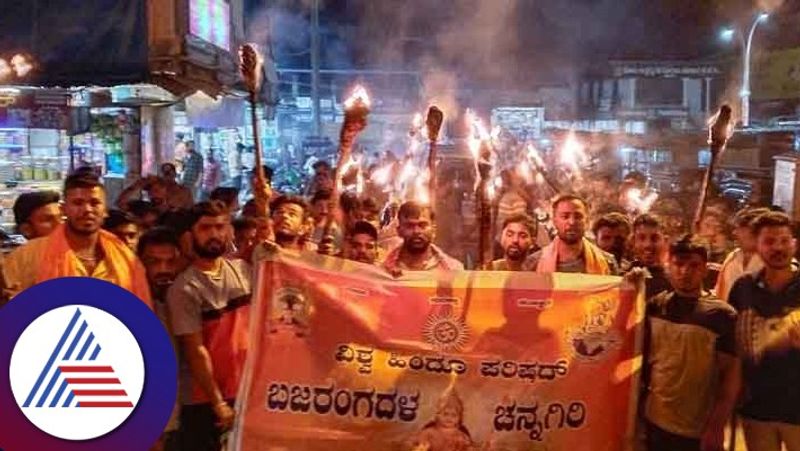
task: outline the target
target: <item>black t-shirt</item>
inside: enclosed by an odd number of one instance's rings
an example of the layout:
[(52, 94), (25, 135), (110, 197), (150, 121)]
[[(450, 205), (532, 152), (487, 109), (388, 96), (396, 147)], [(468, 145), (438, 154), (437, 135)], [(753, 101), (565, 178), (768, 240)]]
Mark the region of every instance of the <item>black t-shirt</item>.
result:
[(656, 295), (662, 292), (673, 290), (667, 277), (665, 269), (660, 266), (649, 266), (637, 260), (633, 260), (626, 265), (622, 266), (622, 272), (624, 273), (629, 271), (634, 268), (642, 268), (647, 270), (649, 274), (645, 277), (645, 299), (649, 300)]
[(779, 422), (800, 425), (800, 349), (793, 347), (783, 347), (779, 349), (766, 345), (784, 336), (791, 324), (788, 317), (791, 313), (800, 311), (800, 271), (780, 293), (769, 292), (763, 281), (762, 272), (754, 275), (745, 275), (735, 282), (730, 292), (729, 301), (739, 312), (736, 330), (738, 351), (744, 362), (744, 403), (741, 410), (743, 416), (754, 420)]

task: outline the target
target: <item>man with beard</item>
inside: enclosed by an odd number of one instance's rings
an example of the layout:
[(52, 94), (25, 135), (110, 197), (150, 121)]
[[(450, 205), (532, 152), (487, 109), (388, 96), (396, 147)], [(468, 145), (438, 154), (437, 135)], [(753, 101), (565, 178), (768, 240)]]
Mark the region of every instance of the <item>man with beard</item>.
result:
[(770, 212), (757, 217), (752, 224), (757, 251), (766, 266), (760, 272), (744, 275), (735, 282), (730, 292), (729, 303), (740, 312), (736, 328), (737, 342), (744, 369), (743, 388), (744, 397), (739, 412), (744, 421), (745, 440), (749, 451), (780, 451), (782, 444), (790, 451), (800, 450), (800, 357), (800, 271), (793, 260), (796, 250), (796, 241), (793, 236), (791, 219), (784, 213)]
[(300, 197), (289, 195), (282, 195), (271, 204), (271, 215), (273, 226), (274, 241), (265, 241), (257, 245), (253, 252), (253, 260), (254, 264), (282, 250), (298, 252), (303, 249), (302, 237), (305, 231), (308, 208), (306, 202)]
[(596, 244), (604, 251), (612, 254), (620, 265), (624, 266), (623, 258), (626, 252), (626, 246), (631, 227), (627, 217), (620, 213), (616, 212), (612, 212), (603, 215), (593, 224), (592, 231), (595, 237)]
[(357, 221), (348, 232), (348, 236), (344, 251), (344, 255), (347, 259), (371, 265), (375, 264), (378, 254), (377, 244), (378, 234), (377, 229), (370, 223), (366, 221)]
[(490, 270), (499, 271), (521, 271), (523, 263), (534, 244), (534, 239), (536, 231), (536, 223), (532, 218), (525, 214), (517, 214), (507, 218), (504, 222), (501, 234), (500, 240), (504, 253), (504, 258), (493, 261), (490, 265)]
[(727, 304), (722, 302), (703, 289), (703, 282), (707, 272), (708, 250), (697, 238), (687, 235), (669, 247), (669, 281), (673, 288), (648, 299), (646, 310), (646, 330), (643, 384), (646, 389), (644, 407), (648, 451), (694, 451), (723, 449), (724, 428), (731, 416), (739, 393), (741, 371), (735, 348), (735, 331), (736, 312)]
[(571, 273), (582, 273), (606, 275), (618, 275), (618, 267), (614, 256), (604, 251), (584, 237), (587, 223), (588, 205), (581, 197), (571, 194), (565, 194), (557, 197), (552, 204), (554, 225), (557, 230), (557, 237), (548, 245), (541, 250), (528, 257), (523, 265), (523, 269), (544, 273), (560, 272)]
[(634, 268), (640, 268), (644, 269), (646, 299), (671, 288), (664, 266), (664, 256), (666, 249), (666, 238), (662, 224), (658, 217), (648, 214), (642, 214), (634, 219), (633, 226), (632, 249), (634, 259), (628, 266), (623, 268), (624, 272)]
[(404, 270), (416, 271), (447, 270), (463, 270), (463, 264), (457, 260), (447, 255), (443, 251), (433, 244), (435, 233), (434, 215), (430, 208), (413, 201), (409, 201), (400, 206), (398, 213), (398, 234), (403, 240), (402, 244), (387, 255), (384, 266), (391, 274), (399, 275)]
[(195, 450), (220, 450), (222, 434), (232, 426), (234, 418), (233, 406), (242, 374), (248, 346), (247, 330), (251, 295), (250, 268), (244, 260), (230, 260), (223, 258), (230, 235), (230, 217), (223, 203), (213, 201), (199, 203), (192, 210), (190, 233), (196, 257), (188, 268), (175, 281), (167, 293), (167, 303), (174, 335), (178, 337), (188, 371), (181, 374), (181, 417), (178, 438), (178, 449)]
[[(155, 312), (166, 328), (169, 326), (167, 317), (166, 300), (166, 292), (177, 276), (185, 267), (184, 260), (181, 256), (180, 247), (176, 231), (166, 227), (156, 227), (143, 234), (138, 241), (137, 254), (143, 263), (147, 274), (148, 281), (154, 302)], [(179, 406), (176, 401), (175, 408), (160, 440), (152, 449), (160, 449), (169, 450), (176, 449), (173, 442), (176, 438), (174, 433), (177, 431)]]
[(50, 235), (32, 240), (9, 255), (3, 263), (3, 294), (6, 301), (21, 291), (40, 282), (61, 277), (91, 277), (107, 281), (127, 289), (151, 306), (151, 299), (144, 268), (132, 251), (111, 233), (100, 228), (107, 213), (105, 200), (106, 194), (103, 186), (96, 175), (84, 172), (71, 175), (65, 180), (63, 212), (67, 223), (58, 225)]

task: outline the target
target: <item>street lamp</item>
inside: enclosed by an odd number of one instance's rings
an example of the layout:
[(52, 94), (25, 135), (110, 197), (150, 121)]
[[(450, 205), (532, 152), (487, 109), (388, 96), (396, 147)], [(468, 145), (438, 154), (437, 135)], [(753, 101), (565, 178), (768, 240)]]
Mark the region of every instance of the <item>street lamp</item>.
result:
[(751, 53), (753, 37), (757, 27), (760, 23), (764, 22), (769, 18), (769, 14), (761, 12), (757, 15), (752, 24), (746, 37), (740, 33), (736, 29), (730, 28), (723, 29), (720, 33), (721, 40), (732, 41), (734, 37), (738, 35), (741, 42), (743, 54), (742, 60), (743, 66), (742, 87), (740, 94), (742, 100), (741, 109), (742, 123), (743, 127), (748, 127), (750, 122), (750, 85)]

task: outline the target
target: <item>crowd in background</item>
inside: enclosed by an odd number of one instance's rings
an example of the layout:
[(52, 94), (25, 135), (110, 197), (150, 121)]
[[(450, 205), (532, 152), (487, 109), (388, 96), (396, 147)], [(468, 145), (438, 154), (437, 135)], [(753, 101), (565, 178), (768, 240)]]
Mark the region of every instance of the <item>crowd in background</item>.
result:
[[(437, 216), (430, 206), (414, 201), (388, 203), (374, 187), (365, 189), (365, 195), (334, 189), (334, 171), (325, 160), (316, 163), (301, 195), (279, 193), (268, 188), (274, 172), (269, 167), (257, 168), (235, 187), (219, 187), (219, 162), (203, 157), (190, 145), (181, 164), (164, 163), (157, 176), (145, 177), (125, 189), (109, 209), (103, 185), (91, 169), (78, 169), (66, 179), (63, 193), (41, 192), (20, 195), (14, 207), (18, 231), (30, 241), (5, 257), (2, 266), (3, 302), (37, 282), (64, 276), (88, 276), (107, 280), (131, 290), (156, 310), (177, 341), (182, 364), (178, 407), (158, 447), (174, 450), (217, 450), (233, 422), (235, 397), (247, 351), (247, 322), (257, 263), (274, 254), (283, 252), (297, 256), (319, 253), (372, 265), (399, 277), (406, 271), (462, 270), (464, 265), (435, 242), (450, 231), (437, 226)], [(723, 447), (723, 432), (733, 416), (741, 418), (749, 451), (800, 451), (800, 283), (793, 221), (777, 209), (748, 207), (733, 213), (723, 203), (709, 208), (694, 236), (672, 206), (643, 213), (627, 209), (621, 194), (627, 184), (641, 183), (635, 175), (618, 186), (601, 179), (581, 193), (540, 194), (509, 170), (494, 204), (495, 258), (485, 269), (505, 271), (563, 272), (626, 276), (629, 281), (643, 283), (647, 302), (641, 405), (642, 446), (650, 450), (717, 450)], [(241, 197), (241, 186), (257, 187), (257, 170), (265, 177), (270, 200), (269, 217), (260, 212), (251, 194)], [(430, 451), (472, 449), (426, 444)]]

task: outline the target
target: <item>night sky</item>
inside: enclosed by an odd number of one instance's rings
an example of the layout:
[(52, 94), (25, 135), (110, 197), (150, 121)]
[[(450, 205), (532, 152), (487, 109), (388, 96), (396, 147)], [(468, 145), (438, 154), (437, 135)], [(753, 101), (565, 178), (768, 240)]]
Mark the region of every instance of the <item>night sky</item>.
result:
[[(384, 1), (378, 0), (320, 0), (322, 5), (324, 67), (367, 67), (425, 69), (433, 67), (449, 70), (464, 78), (515, 86), (556, 82), (589, 62), (608, 58), (679, 59), (709, 58), (735, 51), (716, 38), (721, 26), (739, 20), (744, 22), (756, 7), (751, 0), (457, 0), (433, 2), (429, 0)], [(308, 10), (311, 0), (248, 0), (250, 35), (262, 36), (267, 15), (274, 27), (274, 49), (280, 66), (289, 67), (308, 66)], [(782, 0), (754, 0), (777, 5)]]

